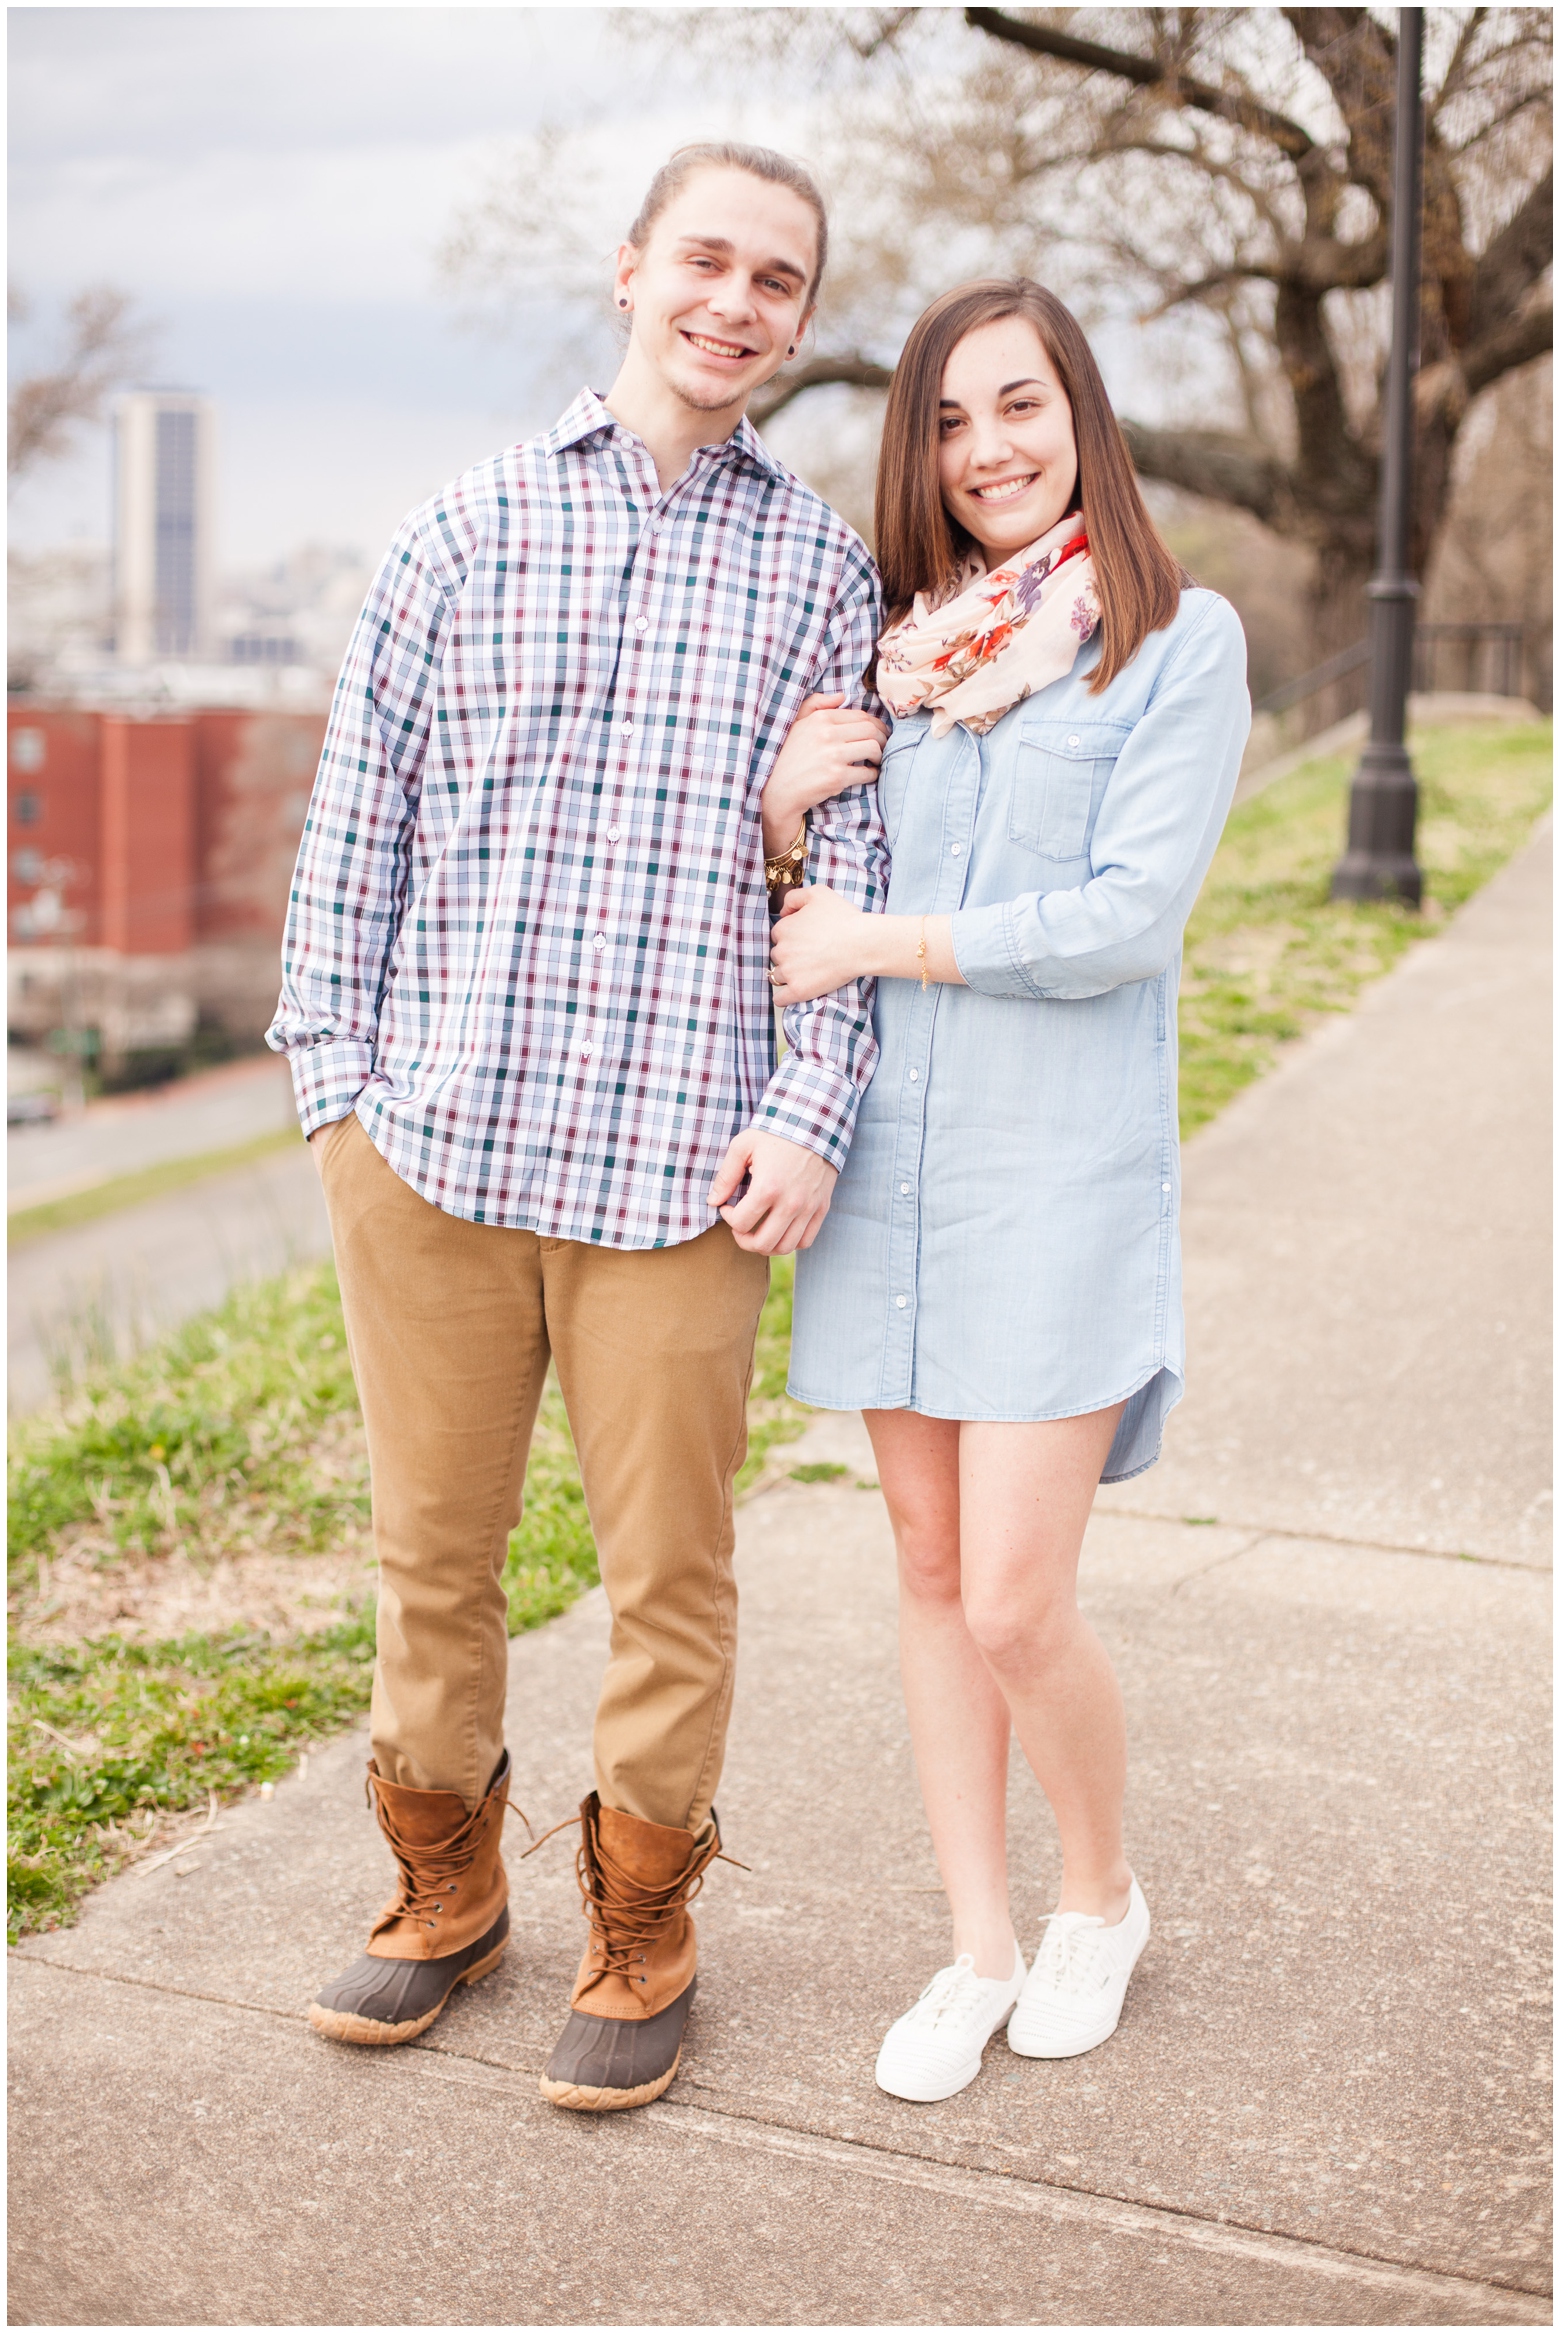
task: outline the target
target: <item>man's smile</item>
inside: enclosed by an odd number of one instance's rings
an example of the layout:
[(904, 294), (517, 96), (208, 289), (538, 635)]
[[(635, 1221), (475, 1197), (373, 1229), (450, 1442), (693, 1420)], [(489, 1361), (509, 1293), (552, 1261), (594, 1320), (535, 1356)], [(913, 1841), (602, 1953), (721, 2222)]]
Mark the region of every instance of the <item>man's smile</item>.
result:
[(717, 357), (735, 360), (750, 357), (757, 352), (744, 345), (720, 340), (683, 327), (683, 337), (696, 347)]

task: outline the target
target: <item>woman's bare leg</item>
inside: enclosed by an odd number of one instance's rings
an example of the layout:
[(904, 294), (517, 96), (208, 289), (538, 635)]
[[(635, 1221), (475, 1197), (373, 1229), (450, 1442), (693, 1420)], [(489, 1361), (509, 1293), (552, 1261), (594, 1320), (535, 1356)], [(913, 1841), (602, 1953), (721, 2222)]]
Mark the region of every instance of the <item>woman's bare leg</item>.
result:
[(902, 1411), (865, 1413), (899, 1553), (901, 1666), (912, 1745), (936, 1857), (953, 1914), (954, 1954), (971, 1953), (978, 1976), (1007, 1979), (1013, 1971), (1015, 1943), (1007, 1890), (1005, 1816), (1010, 1719), (1007, 1703), (965, 1622), (960, 1579), (960, 1426)]
[(960, 1565), (964, 1619), (1056, 1817), (1064, 1856), (1060, 1909), (1098, 1914), (1110, 1925), (1126, 1914), (1131, 1876), (1121, 1845), (1126, 1734), (1121, 1693), (1109, 1657), (1076, 1604), (1076, 1578), (1083, 1533), (1122, 1407), (1042, 1424), (971, 1424), (959, 1428)]

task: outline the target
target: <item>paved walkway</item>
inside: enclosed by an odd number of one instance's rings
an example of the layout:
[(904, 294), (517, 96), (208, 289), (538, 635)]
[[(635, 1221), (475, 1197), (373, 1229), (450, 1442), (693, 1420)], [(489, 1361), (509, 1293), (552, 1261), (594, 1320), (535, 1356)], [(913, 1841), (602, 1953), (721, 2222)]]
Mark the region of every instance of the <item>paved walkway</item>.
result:
[[(48, 1402), (61, 1372), (131, 1351), (203, 1309), (218, 1305), (237, 1282), (268, 1276), (329, 1254), (329, 1226), (316, 1172), (300, 1140), (281, 1150), (65, 1230), (26, 1240), (9, 1258), (7, 1398), (13, 1416)], [(9, 1209), (14, 1212), (131, 1172), (226, 1149), (297, 1126), (288, 1064), (268, 1054), (263, 1060), (236, 1062), (161, 1090), (102, 1100), (54, 1124), (13, 1128), (8, 1137)]]
[[(1547, 1075), (1526, 997), (1547, 980), (1534, 849), (1350, 1019), (1302, 1050), (1188, 1151), (1186, 1219), (1196, 1384), (1163, 1469), (1096, 1514), (1085, 1553), (1088, 1602), (1121, 1667), (1134, 1752), (1128, 1838), (1157, 1922), (1116, 2039), (1089, 2058), (1048, 2066), (993, 2049), (970, 2091), (930, 2109), (886, 2099), (870, 2080), (878, 2036), (942, 1957), (947, 1927), (917, 1803), (896, 1683), (891, 1555), (857, 1420), (820, 1418), (792, 1460), (836, 1458), (843, 1477), (760, 1494), (740, 1516), (744, 1662), (721, 1819), (744, 1872), (718, 1865), (700, 1909), (703, 1974), (682, 2075), (667, 2099), (635, 2116), (564, 2117), (535, 2094), (578, 1948), (568, 1839), (513, 1864), (515, 1941), (502, 1968), (410, 2050), (357, 2054), (320, 2043), (301, 2014), (313, 1984), (355, 1952), (385, 1861), (359, 1793), (361, 1735), (332, 1744), (268, 1802), (250, 1800), (183, 1859), (112, 1882), (73, 1927), (12, 1956), (12, 2314), (47, 2323), (1547, 2323), (1546, 1621), (1531, 1467), (1544, 1413), (1544, 1214), (1521, 1097)], [(607, 1621), (599, 1593), (513, 1648), (511, 1736), (520, 1799), (541, 1829), (588, 1787), (588, 1728)], [(1031, 1950), (1057, 1874), (1049, 1817), (1025, 1776), (1011, 1793), (1018, 1911)], [(1415, 1118), (1417, 1060), (1442, 1098)]]
[(13, 1415), (36, 1409), (49, 1400), (59, 1372), (131, 1352), (195, 1314), (220, 1303), (238, 1282), (274, 1275), (330, 1254), (330, 1228), (317, 1173), (301, 1139), (287, 1148), (73, 1228), (26, 1241), (8, 1259), (8, 1403)]
[(51, 1123), (11, 1127), (7, 1140), (8, 1210), (13, 1213), (126, 1173), (234, 1146), (296, 1124), (289, 1067), (284, 1060), (269, 1054), (222, 1066), (160, 1088), (100, 1099)]

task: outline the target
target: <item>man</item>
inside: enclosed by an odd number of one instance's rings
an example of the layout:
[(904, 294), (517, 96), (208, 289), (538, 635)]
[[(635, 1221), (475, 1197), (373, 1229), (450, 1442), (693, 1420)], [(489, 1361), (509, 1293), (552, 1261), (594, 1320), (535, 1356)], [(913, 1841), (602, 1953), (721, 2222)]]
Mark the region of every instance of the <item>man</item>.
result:
[[(580, 1810), (589, 1940), (543, 2093), (565, 2107), (626, 2107), (659, 2095), (675, 2074), (696, 1971), (689, 1895), (720, 1846), (713, 1812), (734, 1679), (733, 1489), (768, 1257), (808, 1244), (822, 1221), (875, 1055), (868, 996), (859, 986), (787, 1015), (788, 1051), (775, 1069), (760, 792), (809, 693), (859, 694), (879, 620), (875, 572), (858, 539), (769, 453), (743, 416), (749, 396), (794, 352), (814, 307), (827, 233), (820, 197), (797, 165), (756, 148), (686, 149), (661, 171), (618, 259), (614, 297), (631, 326), (624, 366), (605, 400), (586, 390), (553, 430), (472, 470), (407, 520), (379, 572), (344, 667), (298, 861), (273, 1046), (291, 1055), (302, 1123), (323, 1176), (370, 1455), (380, 1590), (369, 1785), (400, 1881), (361, 1958), (314, 2003), (315, 2026), (338, 2039), (392, 2044), (427, 2029), (454, 1989), (494, 1967), (507, 1940), (504, 1562), (549, 1357), (559, 1371), (614, 1622), (595, 1729), (596, 1788)], [(881, 905), (882, 832), (871, 787), (828, 802), (811, 822), (810, 871), (849, 898)], [(860, 712), (823, 713), (847, 759), (876, 760), (878, 725)]]

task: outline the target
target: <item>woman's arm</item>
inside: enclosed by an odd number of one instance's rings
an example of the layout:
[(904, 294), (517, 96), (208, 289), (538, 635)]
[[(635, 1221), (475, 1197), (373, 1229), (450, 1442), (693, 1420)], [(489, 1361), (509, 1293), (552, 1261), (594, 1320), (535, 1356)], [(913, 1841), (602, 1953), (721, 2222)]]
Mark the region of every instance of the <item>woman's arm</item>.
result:
[(884, 724), (866, 710), (848, 705), (843, 693), (813, 695), (805, 699), (764, 785), (761, 801), (765, 858), (778, 858), (793, 846), (809, 809), (852, 788), (875, 782), (886, 731)]
[(789, 895), (773, 932), (772, 963), (777, 1001), (784, 1006), (827, 994), (863, 977), (898, 977), (965, 984), (952, 948), (950, 916), (909, 917), (863, 913), (826, 886), (816, 885)]
[(1085, 999), (1157, 975), (1175, 955), (1228, 814), (1250, 725), (1244, 634), (1233, 608), (1210, 594), (1207, 607), (1174, 647), (1111, 772), (1090, 842), (1091, 880), (1074, 888), (1024, 894), (1008, 902), (960, 910), (952, 919), (952, 944), (966, 984), (981, 993), (1010, 998)]
[(1250, 721), (1243, 634), (1233, 610), (1217, 599), (1183, 641), (1121, 752), (1101, 806), (1090, 851), (1097, 871), (1088, 883), (941, 916), (866, 918), (819, 886), (791, 895), (774, 931), (773, 967), (782, 1004), (820, 995), (861, 976), (927, 978), (1001, 997), (1079, 999), (1156, 975), (1174, 955), (1227, 814)]

